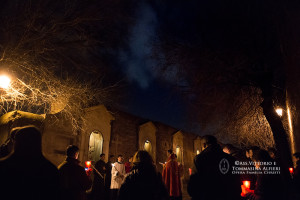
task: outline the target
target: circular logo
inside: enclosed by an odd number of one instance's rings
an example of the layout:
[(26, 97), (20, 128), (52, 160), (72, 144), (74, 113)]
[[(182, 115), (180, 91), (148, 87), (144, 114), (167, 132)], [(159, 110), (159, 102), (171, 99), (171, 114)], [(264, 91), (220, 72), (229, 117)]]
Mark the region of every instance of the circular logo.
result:
[(228, 173), (230, 165), (229, 167), (229, 163), (227, 159), (225, 158), (224, 158), (220, 161), (219, 166), (219, 168), (221, 173), (224, 174)]

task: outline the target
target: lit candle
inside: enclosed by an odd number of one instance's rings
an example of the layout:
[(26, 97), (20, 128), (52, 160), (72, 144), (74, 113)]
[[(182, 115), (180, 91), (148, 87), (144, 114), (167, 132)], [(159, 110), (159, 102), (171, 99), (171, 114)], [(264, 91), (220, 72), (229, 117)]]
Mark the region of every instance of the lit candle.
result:
[(85, 163), (87, 168), (90, 168), (91, 165), (91, 161), (86, 161)]
[(291, 168), (293, 167), (289, 168), (289, 171), (292, 175), (293, 173), (293, 168)]
[(243, 181), (243, 186), (244, 184), (245, 188), (250, 189), (250, 181)]
[(193, 174), (192, 173), (192, 169), (190, 167), (189, 169), (189, 175)]

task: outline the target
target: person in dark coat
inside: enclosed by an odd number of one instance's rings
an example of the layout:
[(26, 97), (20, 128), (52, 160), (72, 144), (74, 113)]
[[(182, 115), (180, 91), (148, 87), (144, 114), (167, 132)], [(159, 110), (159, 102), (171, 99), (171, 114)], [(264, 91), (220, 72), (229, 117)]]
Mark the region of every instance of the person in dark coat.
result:
[(14, 152), (7, 157), (3, 158), (0, 162), (0, 181), (1, 199), (18, 200), (22, 199), (39, 200), (56, 200), (58, 197), (58, 171), (56, 167), (42, 155), (41, 133), (35, 126), (26, 126), (25, 127), (21, 127), (15, 132), (15, 136), (12, 138), (14, 145)]
[(110, 155), (108, 161), (105, 166), (106, 168), (105, 185), (105, 200), (110, 200), (110, 196), (111, 190), (110, 192), (111, 178), (112, 163), (114, 163), (115, 159), (114, 155)]
[(92, 190), (92, 199), (95, 200), (99, 200), (104, 199), (104, 195), (105, 191), (104, 185), (106, 169), (106, 164), (104, 160), (105, 160), (105, 154), (101, 154), (100, 156), (100, 160), (96, 162), (95, 167), (96, 170), (93, 171), (94, 178)]
[(253, 200), (284, 200), (288, 198), (284, 195), (284, 190), (283, 179), (281, 175), (279, 174), (270, 174), (271, 171), (269, 172), (264, 169), (264, 167), (277, 167), (275, 166), (265, 166), (258, 164), (261, 162), (266, 162), (273, 163), (274, 161), (270, 156), (268, 152), (264, 150), (261, 150), (254, 152), (252, 158), (255, 163), (256, 163), (255, 167), (260, 170), (261, 173), (258, 172), (257, 177), (256, 185), (254, 191), (248, 190), (243, 187), (245, 186), (242, 186), (243, 193), (246, 194), (246, 199)]
[[(294, 179), (300, 179), (300, 152), (297, 152), (293, 154), (293, 156), (296, 162), (296, 167), (294, 171)], [(299, 181), (300, 183), (300, 180)]]
[(193, 200), (236, 200), (240, 199), (241, 189), (240, 183), (240, 179), (239, 175), (232, 175), (232, 166), (234, 165), (235, 159), (231, 156), (223, 152), (215, 137), (208, 135), (203, 137), (201, 141), (203, 145), (202, 152), (195, 157), (194, 164), (194, 174), (191, 175), (188, 184), (188, 192), (192, 199)]
[(147, 151), (139, 151), (134, 155), (133, 162), (133, 167), (131, 171), (126, 178), (119, 191), (118, 200), (168, 200), (168, 194), (167, 190), (162, 181), (161, 175), (156, 171), (156, 167), (154, 166), (153, 159)]
[(67, 157), (65, 161), (58, 166), (59, 173), (60, 189), (60, 196), (62, 200), (85, 200), (86, 198), (86, 190), (87, 190), (91, 187), (92, 183), (90, 176), (90, 171), (87, 171), (87, 174), (83, 167), (79, 165), (80, 161), (78, 161), (79, 149), (78, 147), (74, 145), (70, 145), (67, 149)]

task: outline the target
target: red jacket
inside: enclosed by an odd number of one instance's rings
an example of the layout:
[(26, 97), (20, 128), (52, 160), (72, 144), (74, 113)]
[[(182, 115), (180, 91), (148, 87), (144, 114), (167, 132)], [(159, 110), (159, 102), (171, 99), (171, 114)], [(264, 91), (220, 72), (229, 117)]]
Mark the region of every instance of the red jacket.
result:
[(165, 184), (171, 197), (177, 197), (182, 195), (181, 190), (181, 186), (179, 170), (178, 164), (176, 160), (175, 161), (175, 156), (173, 153), (168, 159), (163, 169), (162, 178), (163, 176), (163, 181)]

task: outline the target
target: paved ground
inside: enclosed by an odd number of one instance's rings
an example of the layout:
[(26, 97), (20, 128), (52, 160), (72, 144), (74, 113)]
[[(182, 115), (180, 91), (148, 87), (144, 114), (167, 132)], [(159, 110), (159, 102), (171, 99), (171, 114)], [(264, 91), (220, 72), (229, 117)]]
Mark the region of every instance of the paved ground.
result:
[(182, 192), (183, 198), (181, 199), (186, 200), (190, 200), (191, 199), (187, 192), (187, 184), (185, 183), (183, 183), (183, 191)]

